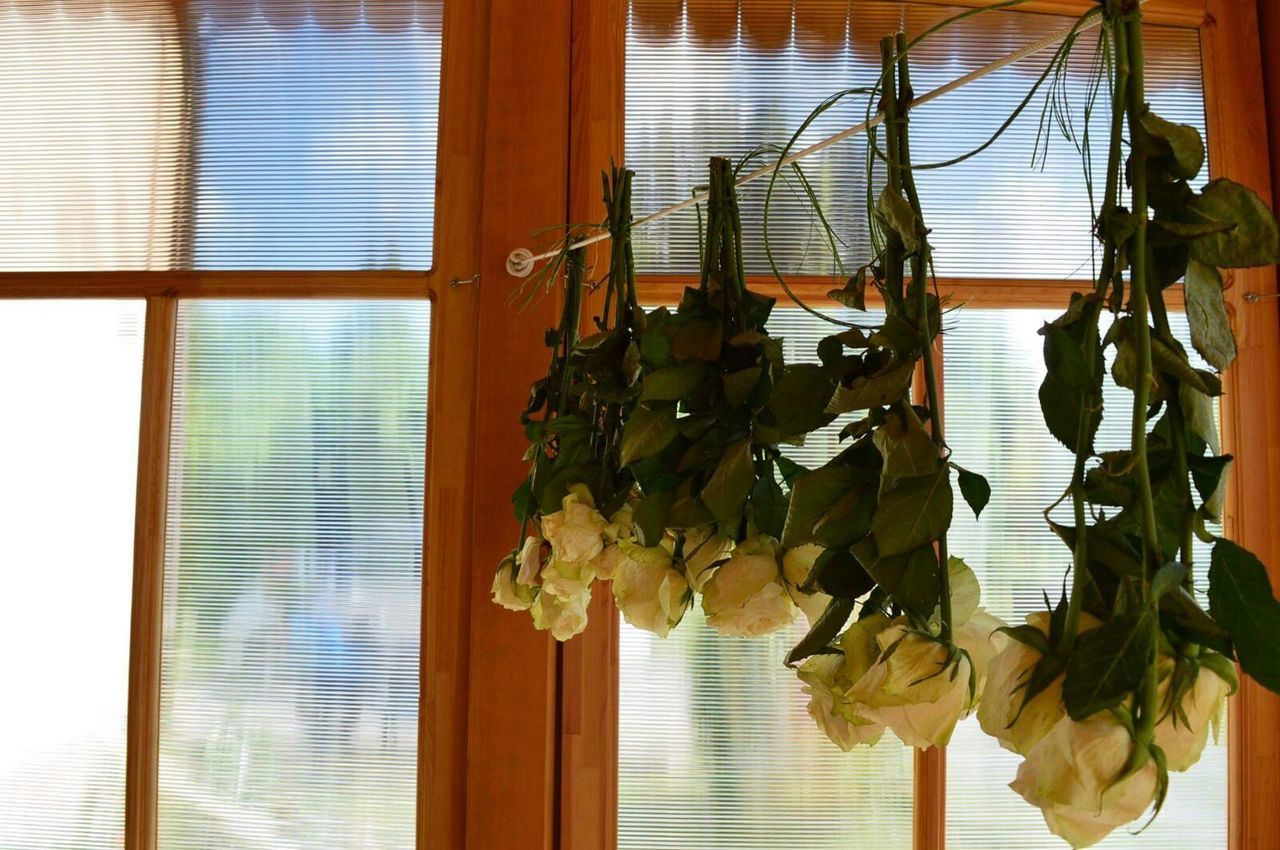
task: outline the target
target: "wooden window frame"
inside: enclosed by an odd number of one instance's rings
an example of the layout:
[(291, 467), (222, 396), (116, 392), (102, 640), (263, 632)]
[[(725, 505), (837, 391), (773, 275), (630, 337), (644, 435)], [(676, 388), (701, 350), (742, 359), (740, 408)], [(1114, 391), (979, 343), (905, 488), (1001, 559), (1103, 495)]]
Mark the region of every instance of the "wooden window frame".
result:
[[(1237, 457), (1224, 524), (1229, 535), (1258, 554), (1269, 567), (1273, 583), (1280, 588), (1280, 539), (1271, 529), (1280, 519), (1280, 400), (1251, 395), (1243, 409), (1246, 387), (1274, 386), (1280, 371), (1280, 318), (1274, 297), (1246, 304), (1244, 293), (1275, 294), (1276, 268), (1229, 271), (1227, 298), (1237, 333), (1240, 357), (1224, 376), (1224, 449)], [(617, 839), (618, 616), (607, 593), (592, 602), (591, 627), (560, 649), (559, 850), (616, 850)], [(1148, 0), (1143, 13), (1148, 22), (1198, 29), (1200, 37), (1212, 177), (1227, 176), (1246, 184), (1270, 202), (1271, 175), (1266, 144), (1267, 132), (1259, 30), (1254, 4), (1230, 0)], [(624, 158), (625, 44), (626, 0), (579, 0), (573, 3), (572, 30), (569, 221), (591, 220), (599, 209), (594, 190), (601, 165)], [(1229, 769), (1229, 847), (1233, 850), (1280, 850), (1280, 698), (1246, 679), (1230, 710)], [(957, 293), (968, 305), (983, 307), (1061, 307), (1079, 283), (1053, 280), (995, 280), (953, 277), (939, 282), (944, 290)], [(913, 846), (918, 850), (941, 850), (945, 845), (945, 749), (916, 752)], [(638, 284), (646, 301), (674, 301), (691, 276), (642, 275)], [(1096, 4), (1089, 0), (1048, 0), (1019, 7), (1022, 12), (1077, 14)], [(832, 282), (825, 276), (798, 279), (792, 287), (810, 303), (821, 304)], [(748, 278), (753, 288), (786, 300), (771, 276)], [(986, 6), (996, 0), (930, 0), (940, 6)], [(1267, 470), (1269, 474), (1243, 475), (1245, 469)]]
[[(0, 299), (146, 299), (136, 500), (124, 805), (126, 850), (156, 850), (157, 832), (161, 644), (170, 428), (178, 306), (183, 299), (275, 299), (428, 300), (432, 311), (425, 492), (417, 784), (416, 847), (462, 847), (465, 825), (469, 594), (475, 356), (479, 304), (480, 222), (485, 114), (484, 88), (488, 69), (488, 4), (446, 0), (443, 24), (432, 268), (428, 270), (294, 271), (220, 270), (41, 272), (0, 272)], [(181, 17), (185, 0), (173, 0)]]

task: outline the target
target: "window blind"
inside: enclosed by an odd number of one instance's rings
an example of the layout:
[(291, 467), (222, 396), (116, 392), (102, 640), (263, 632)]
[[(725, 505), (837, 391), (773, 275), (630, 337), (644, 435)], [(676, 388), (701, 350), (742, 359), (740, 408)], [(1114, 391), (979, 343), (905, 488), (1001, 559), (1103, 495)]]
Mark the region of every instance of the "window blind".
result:
[[(958, 462), (989, 477), (994, 494), (979, 523), (960, 505), (954, 514), (951, 549), (973, 567), (982, 584), (984, 606), (1010, 623), (1017, 623), (1029, 611), (1043, 606), (1041, 591), (1057, 601), (1070, 561), (1070, 552), (1046, 530), (1041, 512), (1060, 495), (1072, 476), (1073, 457), (1046, 431), (1036, 393), (1044, 375), (1040, 326), (1062, 312), (1049, 310), (997, 310), (964, 308), (957, 312), (943, 340), (947, 435)], [(970, 721), (960, 726), (948, 750), (948, 847), (963, 850), (1040, 850), (1061, 845), (1046, 829), (1039, 813), (1006, 787), (1016, 774), (1019, 757), (1003, 750)], [(1227, 749), (1225, 732), (1189, 772), (1171, 777), (1170, 794), (1159, 818), (1136, 838), (1121, 829), (1097, 846), (1103, 849), (1187, 847), (1221, 850), (1227, 848)], [(1112, 384), (1108, 374), (1098, 451), (1128, 447), (1132, 394)], [(1170, 313), (1170, 324), (1198, 368), (1208, 368), (1191, 347), (1185, 314)], [(1196, 549), (1198, 587), (1207, 588), (1208, 549), (1201, 544)], [(1058, 520), (1071, 524), (1069, 504)]]
[(159, 846), (164, 850), (224, 847), (320, 850), (347, 846), (412, 847), (415, 830), (426, 402), (430, 313), (427, 302), (183, 301), (179, 308), (168, 513), (160, 745)]
[[(842, 89), (869, 85), (879, 76), (879, 38), (902, 27), (913, 35), (957, 12), (939, 5), (868, 0), (631, 0), (626, 59), (626, 160), (636, 171), (634, 206), (641, 215), (687, 197), (693, 187), (705, 181), (708, 156), (742, 156), (759, 144), (783, 144), (824, 97)], [(1032, 168), (1042, 98), (990, 150), (954, 168), (918, 174), (922, 201), (933, 236), (939, 273), (950, 276), (1045, 278), (1089, 277), (1091, 265), (1090, 203), (1081, 181), (1081, 157), (1068, 141), (1054, 137), (1042, 167)], [(997, 129), (1048, 63), (1048, 53), (1022, 61), (912, 113), (913, 159), (918, 164), (949, 159), (976, 147)], [(912, 84), (921, 94), (1070, 24), (1067, 18), (1004, 10), (975, 16), (933, 36), (912, 53)], [(841, 254), (848, 264), (867, 261), (865, 139), (860, 135), (802, 163), (843, 243)], [(1204, 129), (1198, 36), (1194, 30), (1147, 26), (1148, 89), (1153, 108), (1164, 117)], [(786, 273), (827, 274), (834, 269), (814, 223), (792, 186), (775, 195), (770, 231), (775, 258)], [(689, 273), (697, 270), (697, 246), (692, 212), (651, 225), (635, 248), (642, 273)], [(1080, 130), (1097, 34), (1081, 39), (1064, 88)], [(800, 141), (806, 145), (866, 118), (865, 96), (851, 96), (816, 120)], [(763, 274), (769, 271), (757, 226), (747, 234), (747, 268)], [(760, 218), (767, 179), (743, 190), (747, 226)], [(1089, 122), (1095, 138), (1105, 143), (1107, 107), (1101, 103)], [(1101, 170), (1106, 150), (1098, 148), (1094, 159)]]
[(0, 231), (0, 270), (430, 268), (432, 256), (443, 0), (260, 0), (0, 0), (0, 99), (7, 105), (0, 133), (0, 216), (15, 226)]
[(144, 306), (140, 301), (0, 301), (0, 392), (10, 414), (0, 418), (0, 461), (5, 485), (0, 490), (0, 581), (0, 641), (5, 698), (0, 701), (0, 847), (28, 850), (110, 850), (123, 845), (124, 815), (125, 735), (129, 660), (133, 534)]
[[(793, 672), (782, 666), (782, 659), (807, 631), (802, 618), (788, 630), (760, 638), (728, 640), (707, 626), (700, 607), (695, 606), (665, 640), (620, 622), (620, 661), (618, 847), (622, 850), (693, 847), (726, 850), (831, 850), (858, 846), (864, 835), (876, 835), (877, 850), (912, 847), (912, 752), (889, 732), (873, 747), (842, 753), (823, 736), (807, 713), (807, 701)], [(818, 341), (833, 328), (794, 307), (777, 307), (771, 322), (773, 334), (783, 337), (786, 357), (810, 360)], [(837, 452), (839, 425), (833, 425), (786, 453), (800, 463), (816, 466)], [(839, 311), (848, 320), (853, 311)]]

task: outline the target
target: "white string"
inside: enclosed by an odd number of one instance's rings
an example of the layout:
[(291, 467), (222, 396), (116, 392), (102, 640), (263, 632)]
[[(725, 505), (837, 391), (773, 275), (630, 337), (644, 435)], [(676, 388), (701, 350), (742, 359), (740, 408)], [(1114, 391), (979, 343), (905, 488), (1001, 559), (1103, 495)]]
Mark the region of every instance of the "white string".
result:
[[(1096, 15), (1089, 20), (1048, 35), (982, 67), (949, 82), (913, 100), (912, 107), (925, 104), (1006, 67), (1060, 43), (1073, 33), (1081, 33), (1099, 25), (1102, 20), (1102, 15)], [(809, 157), (884, 122), (884, 113), (877, 113), (874, 117), (844, 130), (736, 179), (735, 186), (742, 186), (772, 173), (777, 169)], [(525, 247), (511, 251), (506, 263), (508, 273), (519, 278), (527, 277), (537, 262), (555, 257), (561, 252), (559, 248), (535, 255)], [(638, 228), (706, 201), (709, 195), (706, 191), (632, 221), (632, 229)], [(606, 229), (596, 234), (580, 239), (569, 246), (570, 251), (607, 240), (611, 236)]]

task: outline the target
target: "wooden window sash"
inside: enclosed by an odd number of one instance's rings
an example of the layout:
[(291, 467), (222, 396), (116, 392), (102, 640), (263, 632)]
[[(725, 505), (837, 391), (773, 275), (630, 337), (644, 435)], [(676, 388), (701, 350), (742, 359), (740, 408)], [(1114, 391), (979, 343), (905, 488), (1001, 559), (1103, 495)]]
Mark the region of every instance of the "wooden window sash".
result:
[[(592, 628), (562, 649), (562, 737), (561, 790), (561, 797), (562, 850), (592, 847), (616, 848), (617, 784), (617, 613), (609, 599), (593, 601)], [(1257, 21), (1254, 5), (1233, 0), (1148, 0), (1142, 12), (1149, 23), (1196, 27), (1200, 33), (1212, 174), (1241, 180), (1270, 200), (1270, 169), (1266, 148), (1257, 141), (1267, 137)], [(625, 0), (608, 0), (589, 13), (574, 11), (573, 102), (570, 194), (579, 220), (592, 220), (599, 208), (588, 205), (587, 187), (597, 186), (600, 163), (623, 157), (622, 120), (625, 107)], [(1225, 374), (1224, 443), (1237, 454), (1237, 468), (1280, 469), (1280, 399), (1252, 397), (1247, 417), (1234, 402), (1249, 387), (1274, 386), (1280, 378), (1280, 322), (1276, 298), (1249, 305), (1243, 299), (1245, 292), (1276, 293), (1275, 268), (1229, 272), (1228, 302), (1234, 316), (1242, 358)], [(1280, 850), (1280, 830), (1275, 830), (1280, 803), (1280, 698), (1247, 681), (1231, 707), (1229, 818), (1229, 846), (1234, 850)], [(1279, 474), (1235, 477), (1226, 517), (1227, 531), (1270, 565), (1273, 583), (1280, 588), (1280, 543), (1270, 529), (1280, 514)], [(946, 278), (938, 286), (968, 305), (990, 308), (1059, 308), (1083, 285), (1078, 281)], [(945, 843), (945, 751), (931, 750), (915, 755), (914, 847), (918, 850), (943, 850)], [(642, 300), (672, 304), (697, 277), (682, 275), (642, 275), (639, 281)], [(834, 286), (830, 276), (798, 276), (787, 280), (799, 296), (815, 306), (832, 303), (824, 294)], [(1096, 5), (1095, 0), (1048, 0), (1019, 6), (1020, 11), (1076, 15)], [(785, 292), (770, 276), (752, 276), (747, 283), (757, 290), (785, 301)], [(939, 5), (966, 7), (991, 5), (995, 0), (938, 0)], [(1182, 290), (1168, 292), (1170, 306), (1181, 306)]]

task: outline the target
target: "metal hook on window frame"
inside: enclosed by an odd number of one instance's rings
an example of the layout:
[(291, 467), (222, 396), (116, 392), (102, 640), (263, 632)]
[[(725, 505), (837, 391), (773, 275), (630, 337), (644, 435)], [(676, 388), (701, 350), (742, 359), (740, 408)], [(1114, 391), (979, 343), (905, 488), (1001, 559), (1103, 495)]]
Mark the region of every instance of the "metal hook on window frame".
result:
[(1252, 292), (1248, 292), (1243, 295), (1243, 300), (1251, 304), (1260, 302), (1265, 299), (1280, 298), (1280, 292), (1267, 294)]
[(481, 274), (478, 273), (468, 278), (461, 278), (455, 277), (449, 280), (449, 286), (456, 289), (463, 286), (474, 285), (479, 285), (481, 281)]

